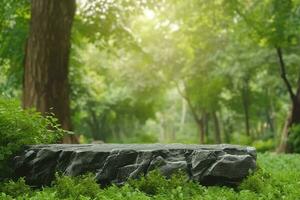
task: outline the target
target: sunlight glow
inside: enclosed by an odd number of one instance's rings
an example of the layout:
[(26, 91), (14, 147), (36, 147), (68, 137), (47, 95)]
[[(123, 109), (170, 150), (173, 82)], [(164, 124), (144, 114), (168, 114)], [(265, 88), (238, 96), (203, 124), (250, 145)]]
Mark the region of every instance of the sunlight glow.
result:
[(155, 18), (155, 14), (153, 10), (147, 9), (144, 10), (144, 15), (145, 15), (147, 19), (151, 20)]
[(179, 26), (178, 24), (172, 23), (171, 25), (170, 23), (170, 28), (172, 32), (174, 32), (178, 31), (180, 27)]

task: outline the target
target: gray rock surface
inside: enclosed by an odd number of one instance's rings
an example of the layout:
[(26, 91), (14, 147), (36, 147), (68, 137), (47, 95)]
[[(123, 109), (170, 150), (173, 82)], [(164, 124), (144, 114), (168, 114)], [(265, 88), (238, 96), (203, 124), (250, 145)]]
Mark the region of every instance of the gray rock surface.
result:
[(168, 177), (173, 173), (179, 170), (185, 171), (191, 179), (205, 185), (236, 185), (242, 181), (250, 172), (256, 168), (256, 152), (254, 147), (245, 147), (234, 145), (206, 145), (162, 144), (95, 144), (77, 145), (55, 144), (53, 145), (36, 145), (27, 147), (22, 153), (14, 158), (15, 175), (18, 177), (25, 177), (27, 182), (32, 185), (38, 186), (50, 184), (54, 178), (56, 171), (66, 175), (74, 176), (84, 174), (89, 172), (95, 174), (96, 179), (100, 184), (105, 185), (113, 183), (121, 184), (130, 178), (137, 178), (142, 175), (146, 175), (151, 170), (157, 169), (164, 175)]

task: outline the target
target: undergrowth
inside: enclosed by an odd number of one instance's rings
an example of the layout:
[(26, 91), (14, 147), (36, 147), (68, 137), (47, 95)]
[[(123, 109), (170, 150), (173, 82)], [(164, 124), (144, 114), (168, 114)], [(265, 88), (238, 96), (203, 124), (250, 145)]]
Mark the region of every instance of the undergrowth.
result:
[(154, 171), (147, 176), (137, 180), (130, 180), (124, 186), (120, 187), (113, 185), (106, 188), (100, 188), (91, 175), (75, 177), (57, 176), (51, 187), (46, 187), (39, 190), (34, 190), (25, 184), (24, 180), (21, 179), (15, 182), (11, 181), (2, 184), (0, 191), (0, 199), (7, 200), (15, 199), (20, 200), (55, 200), (59, 199), (72, 200), (148, 200), (182, 200), (186, 199), (199, 200), (240, 200), (267, 199), (271, 200), (276, 199), (282, 199), (293, 200), (300, 199), (300, 155), (287, 155), (259, 154), (258, 159), (259, 167), (257, 171), (242, 182), (238, 188), (218, 187), (219, 186), (208, 187), (202, 186), (197, 183), (190, 181), (182, 174), (177, 174), (169, 179), (162, 177), (158, 172)]
[(0, 97), (0, 181), (5, 178), (9, 176), (11, 170), (10, 165), (12, 155), (13, 155), (26, 145), (35, 144), (48, 143), (52, 143), (57, 141), (63, 135), (63, 131), (59, 127), (56, 119), (51, 116), (43, 117), (41, 114), (30, 109), (26, 110), (23, 110), (18, 102), (10, 99), (5, 99)]
[[(92, 175), (78, 176), (80, 177), (57, 176), (55, 180), (50, 187), (45, 187), (41, 189), (34, 189), (27, 185), (24, 179), (13, 181), (0, 182), (0, 200), (57, 200), (61, 199), (68, 200), (150, 200), (182, 200), (186, 199), (190, 200), (237, 200), (241, 199), (250, 200), (256, 199), (267, 200), (279, 199), (293, 200), (300, 199), (300, 155), (296, 154), (292, 155), (280, 155), (266, 153), (258, 155), (258, 170), (246, 179), (236, 188), (220, 187), (216, 186), (212, 187), (208, 187), (202, 186), (195, 182), (189, 181), (187, 177), (183, 174), (177, 174), (168, 179), (161, 176), (158, 172), (154, 171), (147, 176), (143, 177), (138, 180), (131, 180), (121, 187), (113, 185), (105, 188), (100, 188), (94, 179)], [(22, 110), (19, 104), (13, 101), (0, 98), (0, 181), (9, 176), (10, 168), (9, 162), (11, 157), (25, 145), (32, 144), (55, 142), (63, 134), (53, 117), (43, 117), (38, 113), (32, 110)]]

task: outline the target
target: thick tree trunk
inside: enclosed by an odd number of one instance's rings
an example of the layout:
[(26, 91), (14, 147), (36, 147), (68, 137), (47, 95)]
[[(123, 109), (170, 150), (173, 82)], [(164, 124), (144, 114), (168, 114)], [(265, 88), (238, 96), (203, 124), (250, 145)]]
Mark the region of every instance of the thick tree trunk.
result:
[(214, 123), (215, 133), (215, 143), (220, 144), (221, 142), (221, 136), (220, 125), (218, 117), (216, 112), (213, 112), (212, 115)]
[[(75, 0), (31, 0), (31, 21), (30, 32), (27, 44), (24, 75), (23, 96), (23, 108), (29, 108), (33, 107), (43, 114), (52, 113), (57, 117), (63, 129), (67, 130), (71, 130), (69, 99), (68, 70), (70, 47), (70, 39), (71, 31), (75, 10)], [(72, 138), (66, 138), (66, 142), (77, 142)]]

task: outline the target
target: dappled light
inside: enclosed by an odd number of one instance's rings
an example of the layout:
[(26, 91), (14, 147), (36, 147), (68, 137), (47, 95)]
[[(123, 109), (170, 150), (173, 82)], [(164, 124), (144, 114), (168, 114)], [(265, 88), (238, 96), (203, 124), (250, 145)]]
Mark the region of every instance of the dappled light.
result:
[[(37, 148), (30, 147), (35, 154), (24, 154), (24, 161), (11, 162), (15, 155), (29, 145), (51, 143), (77, 144), (69, 150), (57, 148), (62, 155), (47, 154), (42, 160), (49, 156), (50, 175), (45, 175), (47, 182), (55, 181), (55, 169), (61, 169), (63, 174), (99, 171), (97, 182), (110, 180), (107, 174), (113, 173), (111, 181), (122, 185), (122, 174), (134, 177), (139, 173), (147, 174), (152, 162), (160, 166), (178, 166), (197, 182), (236, 183), (237, 190), (223, 190), (219, 194), (234, 195), (231, 199), (242, 198), (280, 199), (287, 195), (287, 189), (276, 183), (267, 189), (261, 189), (265, 183), (270, 183), (274, 180), (261, 168), (257, 174), (251, 172), (256, 168), (256, 151), (264, 167), (272, 171), (271, 158), (275, 156), (278, 163), (285, 159), (295, 162), (300, 149), (300, 0), (63, 0), (0, 0), (0, 183), (11, 176), (11, 163), (34, 168), (30, 159), (39, 160)], [(159, 143), (159, 153), (151, 155), (133, 155), (127, 152), (112, 156), (97, 148), (112, 143), (121, 145), (115, 148), (120, 151), (129, 144), (148, 144)], [(56, 198), (63, 184), (74, 184), (85, 193), (77, 179), (66, 179), (59, 174), (53, 188), (44, 189), (38, 194), (27, 188), (29, 178), (7, 183), (8, 187), (22, 186), (25, 194), (47, 195), (48, 190)], [(168, 199), (159, 187), (155, 194), (145, 194), (141, 185), (149, 183), (143, 179), (126, 186), (121, 190), (130, 194), (135, 191), (138, 198)], [(216, 169), (218, 165), (225, 166), (229, 161), (234, 167), (250, 171), (238, 178), (213, 173), (227, 170)], [(186, 190), (182, 189), (171, 198), (186, 199), (179, 194), (201, 192), (206, 195), (215, 193), (206, 188)], [(109, 196), (118, 187), (113, 186), (107, 190), (99, 192), (97, 186), (87, 199), (97, 199), (100, 193)], [(92, 163), (98, 160), (98, 152), (107, 163), (116, 162), (106, 175), (106, 165)], [(200, 145), (195, 150), (193, 144), (214, 145), (211, 155)], [(284, 181), (279, 168), (273, 173), (274, 179)], [(77, 147), (81, 150), (86, 147), (96, 148), (85, 151), (88, 155), (78, 155)], [(168, 187), (176, 191), (183, 185), (170, 186), (167, 180), (163, 180)], [(295, 157), (279, 156), (275, 153), (293, 153)], [(200, 169), (201, 158), (210, 165)], [(12, 195), (1, 191), (0, 187), (0, 199)], [(281, 194), (274, 193), (264, 196), (266, 192), (270, 193), (271, 187)], [(248, 174), (252, 174), (242, 185), (237, 187)], [(75, 198), (60, 193), (60, 198)], [(90, 163), (88, 167), (81, 167), (81, 162)], [(172, 143), (180, 143), (179, 148), (173, 148)], [(291, 192), (291, 199), (297, 196), (298, 192)], [(46, 145), (44, 150), (57, 152)], [(297, 183), (289, 182), (292, 191)], [(83, 176), (83, 180), (90, 180), (90, 176)], [(134, 173), (129, 170), (139, 165)], [(264, 157), (270, 163), (264, 163)], [(233, 149), (240, 153), (233, 153)]]
[[(132, 142), (189, 143), (235, 143), (254, 146), (274, 151), (279, 144), (278, 151), (294, 151), (287, 138), (292, 127), (298, 124), (297, 103), (293, 106), (291, 99), (297, 98), (297, 83), (299, 71), (298, 41), (297, 2), (283, 2), (279, 0), (255, 2), (234, 0), (226, 1), (221, 0), (209, 1), (130, 1), (98, 0), (92, 1), (78, 0), (69, 37), (71, 46), (68, 65), (61, 63), (56, 69), (66, 67), (70, 73), (64, 75), (58, 84), (65, 84), (66, 89), (52, 101), (39, 99), (48, 103), (44, 108), (37, 106), (39, 100), (31, 100), (28, 91), (32, 87), (27, 80), (26, 68), (23, 72), (24, 56), (29, 59), (33, 53), (26, 54), (23, 47), (30, 41), (30, 2), (16, 2), (4, 3), (1, 28), (1, 68), (0, 89), (3, 96), (22, 99), (25, 107), (35, 107), (38, 111), (55, 113), (66, 130), (72, 130), (81, 143), (96, 141), (124, 143)], [(68, 95), (70, 99), (58, 106), (64, 95)], [(57, 106), (67, 108), (63, 112), (56, 110)], [(45, 89), (57, 86), (45, 84)], [(62, 73), (53, 71), (53, 77)], [(55, 62), (56, 56), (48, 61)], [(25, 84), (21, 93), (23, 78)], [(288, 119), (290, 113), (296, 116)]]

